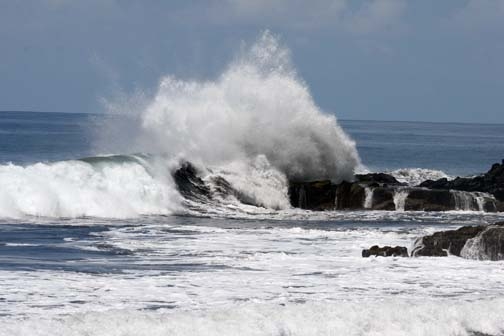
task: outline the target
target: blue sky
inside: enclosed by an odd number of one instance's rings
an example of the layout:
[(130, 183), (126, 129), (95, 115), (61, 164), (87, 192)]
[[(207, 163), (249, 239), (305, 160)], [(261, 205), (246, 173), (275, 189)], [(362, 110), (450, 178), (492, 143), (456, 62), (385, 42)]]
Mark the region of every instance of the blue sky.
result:
[(19, 110), (85, 112), (103, 112), (103, 99), (154, 89), (163, 75), (172, 74), (181, 78), (208, 79), (217, 76), (245, 43), (252, 43), (262, 30), (268, 29), (281, 37), (283, 43), (289, 47), (297, 70), (310, 87), (316, 102), (326, 111), (345, 119), (444, 121), (504, 123), (504, 0), (313, 0), (206, 0), (139, 1), (125, 0), (0, 0), (0, 110)]

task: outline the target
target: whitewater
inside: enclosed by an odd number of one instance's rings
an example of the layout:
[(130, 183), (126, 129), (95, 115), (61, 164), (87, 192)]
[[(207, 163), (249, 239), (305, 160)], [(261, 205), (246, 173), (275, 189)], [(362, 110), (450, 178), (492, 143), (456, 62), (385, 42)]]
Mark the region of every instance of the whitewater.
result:
[[(361, 258), (361, 250), (377, 244), (412, 247), (418, 237), (465, 225), (488, 224), (504, 220), (504, 215), (474, 210), (464, 192), (457, 193), (458, 212), (404, 212), (404, 191), (395, 194), (396, 211), (307, 211), (290, 206), (288, 181), (352, 180), (356, 173), (387, 172), (411, 187), (425, 180), (480, 174), (504, 155), (504, 125), (434, 124), (337, 120), (334, 114), (323, 111), (294, 67), (289, 50), (268, 31), (254, 43), (239, 52), (216, 78), (198, 80), (163, 76), (156, 90), (128, 99), (107, 101), (108, 114), (98, 115), (4, 112), (0, 116), (0, 335), (462, 335), (504, 335), (504, 262), (479, 260), (476, 254), (467, 259), (451, 256), (444, 258)], [(189, 161), (206, 187), (190, 198), (178, 187), (174, 174)], [(367, 190), (363, 208), (371, 208), (372, 190)]]

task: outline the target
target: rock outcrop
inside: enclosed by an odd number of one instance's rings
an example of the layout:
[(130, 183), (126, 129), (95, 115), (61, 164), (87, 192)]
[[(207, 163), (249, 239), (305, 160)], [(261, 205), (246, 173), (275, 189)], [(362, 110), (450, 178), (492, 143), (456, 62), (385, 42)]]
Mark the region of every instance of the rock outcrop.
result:
[(203, 201), (211, 198), (211, 190), (198, 175), (197, 169), (189, 162), (182, 162), (180, 167), (172, 173), (173, 178), (177, 188), (183, 197), (187, 198), (187, 199)]
[(400, 186), (405, 186), (406, 184), (400, 182), (393, 176), (388, 174), (382, 173), (370, 173), (366, 174), (359, 174), (355, 175), (356, 179), (359, 183), (375, 186), (381, 185)]
[[(454, 181), (439, 180), (431, 183), (434, 188), (430, 189), (426, 187), (408, 187), (398, 181), (391, 175), (380, 173), (374, 174), (355, 175), (357, 181), (349, 182), (344, 181), (339, 184), (335, 184), (328, 180), (308, 182), (290, 182), (289, 187), (290, 204), (294, 207), (316, 211), (331, 210), (374, 210), (439, 211), (459, 210), (495, 212), (504, 210), (504, 202), (499, 202), (492, 195), (478, 191), (446, 190), (440, 187)], [(208, 176), (203, 180), (199, 171), (190, 162), (182, 162), (179, 168), (171, 172), (175, 183), (183, 198), (200, 202), (207, 202), (232, 196), (238, 199), (241, 203), (258, 206), (263, 206), (245, 192), (240, 192), (232, 187), (230, 183), (221, 176)], [(495, 165), (487, 175), (486, 180), (495, 180), (498, 184), (503, 165)], [(421, 185), (429, 185), (429, 181)]]
[(291, 183), (289, 189), (290, 201), (292, 206), (310, 210), (394, 210), (417, 211), (446, 211), (455, 210), (495, 212), (503, 209), (491, 195), (478, 192), (472, 192), (430, 189), (415, 187), (405, 187), (401, 185), (392, 185), (375, 182), (343, 182), (337, 185), (333, 184), (329, 181), (316, 181), (312, 182)]
[(290, 202), (293, 207), (312, 210), (331, 210), (335, 209), (335, 199), (337, 186), (328, 180), (323, 181), (305, 182), (295, 183), (297, 182), (291, 182), (289, 186), (289, 192)]
[(431, 235), (422, 237), (415, 242), (415, 246), (412, 251), (412, 256), (446, 256), (451, 255), (460, 256), (461, 250), (469, 239), (473, 238), (484, 230), (486, 226), (465, 226), (455, 230), (437, 232)]
[(491, 194), (500, 202), (504, 202), (504, 159), (501, 164), (495, 163), (488, 172), (482, 175), (471, 178), (464, 178), (458, 177), (455, 179), (450, 181), (445, 178), (434, 181), (430, 180), (425, 181), (418, 186), (433, 189), (454, 190), (458, 190), (472, 192), (483, 192)]
[(417, 240), (411, 254), (413, 257), (424, 256), (440, 257), (451, 255), (459, 256), (472, 259), (495, 260), (504, 260), (504, 222), (500, 222), (492, 225), (484, 226), (465, 226), (455, 230), (437, 232), (431, 235), (422, 237)]
[(504, 260), (504, 223), (499, 223), (501, 224), (492, 225), (488, 227), (475, 237), (467, 241), (461, 252), (461, 256), (468, 259), (489, 260), (495, 261), (500, 260)]
[(447, 211), (456, 209), (456, 204), (454, 195), (450, 191), (444, 190), (415, 189), (414, 189), (409, 191), (407, 196), (405, 200), (404, 210), (409, 211)]
[[(289, 191), (290, 201), (292, 206), (304, 209), (315, 210), (358, 210), (363, 209), (386, 210), (394, 210), (394, 187), (403, 185), (392, 176), (387, 174), (380, 173), (374, 174), (356, 175), (357, 182), (343, 182), (339, 184), (333, 184), (330, 180), (307, 182), (290, 182)], [(366, 197), (369, 197), (369, 204), (366, 204)]]
[(401, 246), (397, 246), (393, 247), (389, 246), (380, 247), (377, 245), (375, 245), (371, 247), (372, 248), (362, 250), (362, 257), (368, 258), (366, 257), (374, 256), (379, 257), (377, 256), (388, 257), (390, 256), (395, 257), (409, 257), (408, 252), (406, 247)]

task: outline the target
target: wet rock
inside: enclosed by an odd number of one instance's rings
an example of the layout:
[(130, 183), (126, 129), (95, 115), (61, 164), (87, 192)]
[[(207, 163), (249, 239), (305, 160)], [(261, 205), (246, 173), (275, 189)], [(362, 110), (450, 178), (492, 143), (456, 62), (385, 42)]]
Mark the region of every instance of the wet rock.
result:
[(409, 211), (445, 211), (454, 210), (456, 206), (455, 200), (451, 192), (447, 190), (439, 190), (417, 189), (411, 189), (405, 201), (404, 210)]
[(373, 188), (372, 193), (373, 191), (373, 195), (372, 210), (388, 210), (392, 211), (395, 210), (394, 195), (394, 190), (389, 188), (381, 187)]
[(312, 210), (335, 210), (335, 199), (337, 186), (333, 184), (328, 179), (323, 181), (305, 182), (289, 182), (289, 192), (290, 202), (293, 207)]
[(491, 225), (487, 227), (480, 233), (473, 238), (469, 239), (464, 246), (461, 252), (461, 256), (468, 259), (489, 260), (495, 261), (500, 260), (504, 260), (504, 223), (496, 223), (498, 224)]
[(207, 200), (211, 198), (211, 190), (198, 175), (198, 170), (189, 162), (183, 162), (180, 167), (172, 173), (173, 178), (177, 188), (181, 194), (183, 196), (188, 199), (194, 199), (202, 201)]
[(396, 257), (409, 257), (408, 252), (406, 247), (398, 246), (393, 247), (389, 246), (380, 247), (377, 245), (373, 245), (370, 249), (366, 249), (362, 250), (362, 257), (379, 256), (387, 257), (391, 256)]
[(495, 163), (488, 172), (482, 175), (471, 178), (464, 178), (458, 177), (454, 180), (450, 181), (445, 178), (434, 181), (432, 180), (423, 181), (419, 186), (431, 189), (437, 189), (450, 190), (448, 189), (474, 192), (476, 191), (481, 192), (485, 192), (493, 195), (498, 200), (502, 202), (504, 201), (504, 159), (502, 164)]
[(391, 175), (383, 173), (370, 173), (368, 174), (358, 174), (355, 176), (358, 182), (375, 186), (381, 185), (402, 186), (407, 185), (396, 180), (396, 178)]
[(504, 222), (498, 223), (486, 226), (465, 226), (455, 230), (437, 232), (432, 235), (422, 237), (415, 242), (415, 246), (412, 252), (412, 256), (416, 257), (421, 256), (442, 256), (453, 255), (471, 259), (490, 260), (504, 260)]
[(465, 226), (456, 230), (452, 230), (437, 232), (431, 235), (422, 237), (415, 242), (415, 246), (412, 251), (412, 256), (446, 256), (450, 255), (460, 256), (461, 251), (468, 240), (474, 238), (486, 228), (486, 226)]
[(363, 209), (366, 195), (365, 188), (357, 183), (343, 182), (337, 186), (336, 193), (335, 204), (336, 202), (336, 208), (340, 210), (356, 210)]

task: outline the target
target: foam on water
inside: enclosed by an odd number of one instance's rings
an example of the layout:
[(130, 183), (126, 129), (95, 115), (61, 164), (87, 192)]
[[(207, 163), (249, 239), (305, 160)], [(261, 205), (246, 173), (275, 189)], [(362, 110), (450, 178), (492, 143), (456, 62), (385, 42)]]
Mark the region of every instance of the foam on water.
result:
[(104, 313), (82, 313), (55, 319), (34, 318), (15, 323), (4, 323), (0, 335), (12, 336), (23, 335), (51, 335), (58, 336), (87, 335), (120, 336), (124, 335), (151, 336), (172, 335), (181, 336), (196, 335), (217, 336), (236, 335), (253, 336), (266, 335), (279, 336), (290, 335), (294, 336), (373, 335), (401, 336), (406, 335), (440, 335), (451, 336), (500, 335), (504, 332), (501, 313), (504, 308), (504, 300), (500, 299), (487, 300), (471, 303), (463, 302), (427, 300), (415, 303), (394, 299), (390, 299), (378, 302), (337, 302), (277, 305), (266, 304), (243, 304), (232, 307), (201, 311), (168, 313), (124, 310), (111, 311)]
[[(53, 269), (41, 268), (41, 261), (18, 260), (33, 270), (0, 270), (2, 297), (0, 301), (0, 334), (11, 335), (83, 335), (167, 334), (183, 335), (242, 334), (247, 335), (278, 334), (306, 335), (329, 334), (423, 335), (427, 334), (464, 335), (473, 330), (497, 336), (504, 326), (499, 310), (504, 301), (498, 299), (504, 288), (502, 262), (475, 261), (450, 256), (445, 258), (361, 258), (361, 249), (377, 244), (411, 246), (416, 237), (438, 231), (441, 226), (398, 224), (335, 224), (331, 222), (280, 222), (275, 225), (265, 222), (180, 218), (168, 217), (164, 219), (149, 218), (141, 224), (112, 226), (77, 240), (69, 239), (58, 242), (65, 252), (69, 248), (94, 251), (102, 249), (105, 242), (108, 249), (128, 252), (104, 259), (100, 254), (87, 260), (63, 261)], [(61, 271), (62, 267), (76, 267), (84, 263), (98, 271), (84, 272)]]

